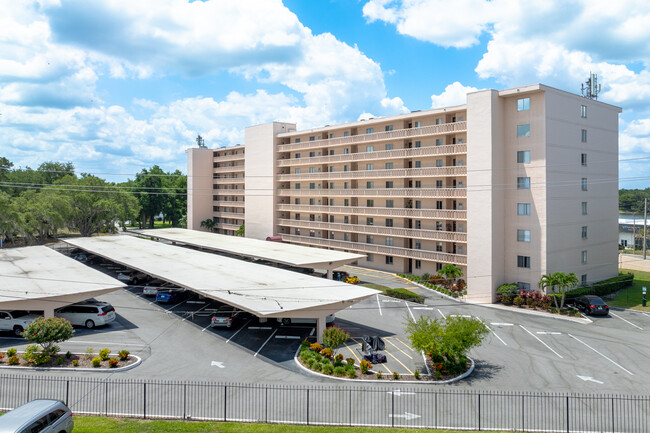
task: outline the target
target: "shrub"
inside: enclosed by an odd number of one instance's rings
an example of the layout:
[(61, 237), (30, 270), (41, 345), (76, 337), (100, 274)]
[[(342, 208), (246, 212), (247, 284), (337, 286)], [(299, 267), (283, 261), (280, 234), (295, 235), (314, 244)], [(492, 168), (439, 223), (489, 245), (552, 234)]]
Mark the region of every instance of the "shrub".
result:
[(306, 339), (301, 342), (301, 347), (306, 348), (304, 347), (308, 347), (310, 346), (310, 342)]
[(50, 360), (50, 355), (38, 346), (39, 345), (28, 345), (22, 357), (26, 362), (31, 363), (37, 366), (39, 366), (45, 363)]
[(362, 374), (366, 374), (370, 368), (371, 370), (372, 368), (372, 364), (368, 361), (364, 359), (360, 363), (360, 370)]
[(513, 300), (514, 305), (518, 306), (516, 307), (521, 307), (525, 302), (524, 298), (523, 298), (520, 296), (516, 296)]
[(79, 363), (79, 361), (77, 360), (72, 360), (72, 363), (73, 367), (77, 367)]
[(320, 354), (316, 353), (313, 356), (313, 360), (314, 358), (315, 362), (320, 362), (324, 359), (323, 358)]
[(332, 357), (333, 353), (332, 349), (328, 347), (324, 347), (320, 352), (320, 353), (324, 358), (328, 358), (328, 359)]
[(550, 312), (556, 314), (560, 312), (560, 310), (559, 309), (555, 307), (551, 307), (550, 310)]
[(9, 357), (7, 363), (10, 365), (14, 365), (14, 366), (19, 364), (19, 358), (15, 355)]
[(110, 358), (108, 362), (109, 362), (109, 367), (112, 368), (116, 368), (118, 366), (118, 362), (119, 362), (117, 358)]
[(5, 355), (4, 353), (0, 352), (0, 360), (4, 359)]
[(382, 372), (380, 369), (376, 374), (376, 378), (378, 379), (382, 379), (383, 377)]
[(343, 360), (335, 360), (333, 364), (335, 368), (338, 367), (343, 367), (344, 365), (342, 361)]
[(419, 380), (420, 378), (420, 372), (417, 368), (414, 372), (414, 376), (416, 380)]
[(16, 356), (17, 352), (17, 349), (13, 348), (10, 348), (6, 353), (8, 357), (11, 357)]
[(320, 353), (320, 352), (323, 348), (324, 347), (320, 344), (318, 343), (314, 343), (310, 345), (310, 349), (313, 351)]
[(332, 326), (324, 330), (322, 336), (323, 342), (325, 346), (334, 349), (344, 343), (349, 339), (350, 335), (346, 332), (340, 328), (336, 326)]
[(44, 354), (49, 356), (55, 354), (60, 350), (56, 343), (70, 339), (73, 335), (73, 329), (71, 323), (65, 319), (54, 317), (47, 318), (39, 317), (27, 326), (22, 335), (29, 341), (40, 345)]
[(301, 351), (299, 357), (301, 361), (305, 362), (313, 357), (314, 352), (311, 352), (307, 350), (303, 351)]
[(108, 348), (104, 348), (99, 351), (99, 359), (100, 357), (101, 361), (105, 361), (109, 359), (110, 355), (110, 349)]
[(396, 289), (385, 289), (384, 294), (391, 297), (405, 300), (417, 303), (423, 304), (425, 298), (422, 296), (403, 288)]
[(513, 300), (512, 296), (508, 295), (501, 295), (501, 297), (500, 299), (502, 304), (507, 305), (511, 305)]
[(359, 277), (355, 276), (351, 276), (353, 277), (346, 277), (344, 280), (345, 283), (354, 284), (359, 284), (360, 282), (360, 281)]
[(437, 380), (441, 380), (442, 376), (442, 374), (440, 370), (436, 370), (436, 378)]
[(346, 358), (346, 360), (345, 360), (347, 365), (352, 365), (353, 367), (355, 363), (355, 359), (353, 358)]
[(97, 368), (100, 367), (101, 361), (102, 361), (100, 357), (95, 357), (91, 360), (93, 367)]
[(122, 350), (118, 353), (120, 360), (121, 361), (125, 361), (129, 359), (130, 352), (127, 350)]
[(64, 360), (63, 357), (58, 357), (56, 362), (58, 366), (62, 365)]
[(393, 379), (395, 380), (399, 380), (400, 378), (400, 377), (399, 373), (395, 372), (393, 372)]
[(318, 372), (322, 370), (322, 364), (317, 362), (314, 362), (311, 368), (315, 371)]
[(321, 361), (322, 364), (331, 364), (331, 359), (326, 357), (323, 357)]
[(333, 372), (334, 375), (338, 377), (342, 377), (346, 375), (346, 369), (342, 365), (340, 366), (335, 366)]
[(67, 359), (71, 359), (72, 355), (73, 354), (69, 351), (67, 351), (65, 355), (65, 356)]
[(334, 369), (333, 365), (328, 363), (327, 364), (323, 364), (322, 368), (322, 372), (325, 374), (331, 375), (333, 373)]
[(95, 352), (94, 348), (87, 348), (85, 352), (85, 355), (87, 359), (91, 360), (94, 356)]
[(336, 355), (334, 359), (336, 360), (334, 361), (340, 361), (341, 363), (343, 359), (343, 355), (339, 353), (339, 354)]
[(310, 368), (314, 365), (315, 361), (313, 358), (310, 358), (305, 361), (305, 365)]
[(347, 368), (346, 369), (346, 373), (349, 378), (356, 378), (357, 376), (356, 370), (354, 367), (350, 366)]

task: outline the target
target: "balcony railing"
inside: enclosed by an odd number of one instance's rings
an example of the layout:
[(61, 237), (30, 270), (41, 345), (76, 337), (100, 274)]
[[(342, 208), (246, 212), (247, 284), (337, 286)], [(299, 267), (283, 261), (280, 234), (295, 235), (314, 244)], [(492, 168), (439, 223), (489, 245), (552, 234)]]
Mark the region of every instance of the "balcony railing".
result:
[(300, 197), (304, 196), (315, 197), (347, 196), (384, 197), (430, 198), (466, 197), (466, 188), (377, 188), (375, 189), (278, 189), (278, 196), (293, 196)]
[(286, 219), (279, 219), (278, 224), (282, 226), (294, 227), (351, 233), (355, 233), (377, 235), (406, 238), (420, 239), (436, 241), (455, 242), (467, 243), (467, 234), (463, 232), (439, 231), (433, 230), (413, 229), (375, 225), (348, 224)]
[(281, 167), (302, 165), (329, 164), (343, 162), (350, 162), (389, 159), (398, 159), (418, 157), (456, 155), (463, 155), (467, 153), (467, 144), (456, 144), (415, 148), (397, 149), (386, 151), (366, 152), (343, 154), (325, 156), (279, 159), (276, 166)]
[(450, 166), (444, 167), (410, 168), (350, 171), (311, 173), (281, 174), (277, 176), (279, 181), (316, 180), (360, 179), (361, 178), (369, 179), (378, 178), (411, 178), (436, 177), (463, 176), (467, 174), (467, 168), (464, 166)]
[(213, 226), (216, 228), (226, 229), (231, 230), (238, 230), (240, 227), (240, 225), (224, 223), (217, 223)]
[(213, 161), (219, 163), (227, 161), (234, 161), (239, 160), (244, 161), (246, 155), (241, 153), (236, 155), (231, 155), (217, 156), (213, 157)]
[(349, 215), (376, 216), (421, 219), (452, 220), (467, 220), (466, 210), (425, 209), (399, 208), (372, 207), (350, 206), (332, 206), (292, 204), (278, 204), (278, 210), (285, 211), (338, 214)]
[(279, 145), (277, 147), (278, 151), (282, 152), (286, 152), (305, 149), (320, 148), (360, 143), (366, 143), (380, 141), (414, 138), (431, 135), (437, 135), (462, 132), (465, 132), (467, 127), (466, 120), (462, 122), (457, 122), (426, 126), (418, 128), (411, 128), (367, 134), (362, 134), (344, 137), (340, 137), (315, 141), (309, 141)]
[(241, 172), (245, 170), (245, 166), (243, 164), (235, 166), (216, 167), (213, 169), (214, 173), (224, 173), (237, 172)]
[(404, 257), (408, 258), (460, 265), (466, 265), (467, 261), (466, 256), (462, 255), (424, 250), (420, 250), (386, 246), (356, 242), (334, 240), (305, 236), (292, 235), (282, 234), (283, 241), (302, 244), (327, 247), (346, 250), (354, 252), (382, 254), (384, 255)]
[(214, 206), (227, 207), (234, 207), (241, 208), (245, 207), (245, 201), (241, 200), (242, 201), (235, 201), (217, 200), (213, 200), (213, 204)]
[(226, 184), (244, 184), (245, 182), (245, 178), (241, 177), (237, 178), (231, 177), (227, 177), (229, 178), (214, 178), (212, 183), (221, 185)]
[(216, 189), (216, 187), (213, 191), (214, 196), (215, 195), (226, 196), (240, 196), (245, 194), (245, 190), (243, 189)]
[(243, 220), (245, 217), (245, 213), (241, 212), (241, 213), (230, 212), (226, 211), (213, 211), (213, 216), (215, 217), (228, 218), (239, 219)]

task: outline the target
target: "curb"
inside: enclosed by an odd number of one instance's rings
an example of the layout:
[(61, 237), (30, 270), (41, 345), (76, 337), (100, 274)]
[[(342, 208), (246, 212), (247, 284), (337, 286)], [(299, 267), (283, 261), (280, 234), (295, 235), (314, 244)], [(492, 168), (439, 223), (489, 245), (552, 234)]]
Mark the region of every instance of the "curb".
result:
[[(35, 371), (69, 371), (73, 372), (77, 371), (82, 372), (104, 372), (111, 373), (127, 371), (132, 369), (138, 366), (142, 363), (142, 359), (136, 355), (128, 355), (137, 359), (135, 363), (131, 364), (123, 367), (102, 369), (100, 368), (81, 368), (71, 367), (67, 368), (61, 367), (36, 367), (14, 366), (4, 365), (0, 366), (0, 369), (13, 369)], [(85, 354), (79, 353), (73, 353), (76, 355), (83, 355)]]
[(467, 357), (471, 362), (471, 366), (466, 372), (459, 376), (443, 381), (427, 381), (419, 380), (421, 381), (401, 380), (387, 380), (379, 379), (375, 380), (365, 379), (352, 379), (343, 377), (339, 377), (327, 375), (309, 369), (300, 363), (298, 356), (294, 356), (294, 361), (298, 366), (300, 368), (310, 374), (324, 378), (350, 382), (381, 383), (398, 383), (415, 384), (438, 385), (450, 384), (468, 377), (475, 370), (475, 363), (473, 359), (469, 357)]
[(591, 319), (582, 316), (582, 318), (563, 316), (562, 315), (548, 314), (516, 308), (512, 308), (495, 304), (480, 304), (481, 307), (491, 308), (503, 311), (508, 311), (516, 313), (534, 316), (544, 318), (569, 321), (576, 323), (587, 324), (594, 323)]

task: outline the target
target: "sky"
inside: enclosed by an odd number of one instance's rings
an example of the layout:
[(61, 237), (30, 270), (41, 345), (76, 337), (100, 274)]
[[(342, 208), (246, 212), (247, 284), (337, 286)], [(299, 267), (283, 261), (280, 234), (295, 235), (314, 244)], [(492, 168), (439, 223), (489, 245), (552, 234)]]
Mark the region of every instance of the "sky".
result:
[(283, 0), (95, 0), (0, 0), (0, 153), (19, 167), (36, 167), (44, 161), (73, 162), (78, 172), (88, 172), (119, 183), (135, 176), (140, 170), (157, 164), (167, 171), (187, 168), (185, 149), (193, 146), (199, 133), (210, 148), (243, 143), (244, 127), (275, 120), (293, 122), (301, 129), (463, 103), (467, 92), (487, 88), (501, 89), (541, 82), (579, 95), (582, 82), (594, 71), (603, 87), (598, 100), (622, 107), (619, 125), (620, 186), (625, 189), (650, 187), (650, 3), (633, 0), (530, 0)]

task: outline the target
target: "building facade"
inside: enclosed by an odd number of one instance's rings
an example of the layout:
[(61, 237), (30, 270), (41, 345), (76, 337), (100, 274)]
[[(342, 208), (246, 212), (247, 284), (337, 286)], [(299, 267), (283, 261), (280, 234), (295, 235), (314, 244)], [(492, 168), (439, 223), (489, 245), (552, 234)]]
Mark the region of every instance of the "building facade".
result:
[[(245, 129), (245, 170), (237, 171), (225, 166), (222, 153), (234, 148), (188, 150), (188, 173), (199, 174), (188, 181), (188, 228), (198, 229), (196, 222), (208, 218), (231, 218), (230, 207), (224, 205), (224, 198), (245, 198), (246, 236), (261, 239), (278, 234), (285, 242), (362, 253), (367, 256), (358, 265), (391, 272), (434, 274), (445, 264), (455, 264), (464, 271), (470, 301), (492, 303), (497, 285), (515, 281), (523, 287), (536, 287), (542, 274), (559, 271), (573, 272), (586, 283), (608, 278), (617, 274), (618, 118), (620, 108), (538, 84), (499, 91), (485, 90), (468, 94), (466, 104), (307, 130), (296, 130), (296, 124), (273, 122)], [(213, 175), (212, 196), (196, 194)], [(224, 186), (229, 193), (235, 191), (242, 196), (224, 196)]]

